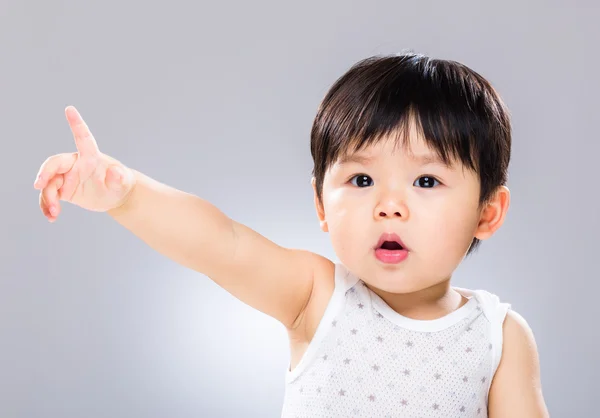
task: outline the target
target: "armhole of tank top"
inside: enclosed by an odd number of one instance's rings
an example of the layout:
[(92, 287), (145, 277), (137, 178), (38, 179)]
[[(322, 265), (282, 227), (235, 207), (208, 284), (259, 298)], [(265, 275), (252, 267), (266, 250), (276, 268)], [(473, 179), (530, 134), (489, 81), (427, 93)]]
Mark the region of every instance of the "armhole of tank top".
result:
[(358, 281), (341, 263), (335, 263), (334, 284), (334, 290), (316, 330), (314, 335), (307, 348), (304, 354), (294, 369), (290, 371), (288, 366), (285, 377), (286, 383), (290, 383), (299, 377), (302, 373), (314, 359), (320, 345), (332, 328), (328, 326), (343, 308), (345, 301), (345, 297), (346, 291), (356, 284)]
[(503, 303), (497, 303), (499, 304), (493, 307), (493, 314), (491, 320), (491, 332), (490, 336), (492, 347), (492, 362), (486, 395), (486, 399), (488, 398), (490, 389), (501, 359), (503, 350), (503, 325), (507, 314), (511, 304)]

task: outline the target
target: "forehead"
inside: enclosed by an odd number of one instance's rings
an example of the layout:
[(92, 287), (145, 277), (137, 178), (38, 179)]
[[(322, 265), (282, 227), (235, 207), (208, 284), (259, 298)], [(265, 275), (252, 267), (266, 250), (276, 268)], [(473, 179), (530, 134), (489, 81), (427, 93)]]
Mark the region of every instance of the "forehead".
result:
[(354, 163), (367, 165), (383, 157), (390, 156), (405, 159), (411, 162), (424, 165), (427, 164), (436, 164), (451, 165), (444, 162), (442, 158), (437, 151), (428, 146), (422, 138), (412, 138), (403, 141), (393, 138), (383, 138), (372, 144), (356, 149), (349, 147), (341, 153), (334, 165), (343, 166)]
[(416, 153), (422, 153), (428, 151), (428, 147), (425, 140), (424, 133), (415, 115), (409, 115), (400, 123), (390, 131), (377, 133), (370, 135), (365, 132), (364, 136), (351, 139), (342, 142), (335, 162), (345, 162), (349, 157), (381, 154), (388, 154), (395, 155), (398, 153), (409, 156)]

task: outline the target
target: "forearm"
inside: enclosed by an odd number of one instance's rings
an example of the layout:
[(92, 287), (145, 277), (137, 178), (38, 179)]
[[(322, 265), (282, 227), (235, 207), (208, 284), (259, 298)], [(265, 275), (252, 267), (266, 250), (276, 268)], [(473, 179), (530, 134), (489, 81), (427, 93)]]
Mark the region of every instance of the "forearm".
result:
[(232, 220), (211, 203), (198, 197), (163, 184), (139, 172), (135, 172), (136, 185), (124, 205), (108, 212), (110, 216), (145, 242), (152, 248), (174, 261), (204, 274), (210, 274), (211, 270), (224, 258), (224, 251), (233, 251), (233, 239)]

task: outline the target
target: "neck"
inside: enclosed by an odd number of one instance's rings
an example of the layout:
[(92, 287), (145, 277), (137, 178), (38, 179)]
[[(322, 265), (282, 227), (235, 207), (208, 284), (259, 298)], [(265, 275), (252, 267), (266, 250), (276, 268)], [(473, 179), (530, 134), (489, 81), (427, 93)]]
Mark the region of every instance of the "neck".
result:
[(404, 294), (392, 293), (381, 290), (367, 284), (367, 287), (379, 296), (395, 311), (401, 315), (412, 319), (423, 320), (431, 320), (440, 318), (454, 311), (464, 305), (468, 300), (450, 286), (450, 278), (428, 288), (423, 289), (415, 292)]

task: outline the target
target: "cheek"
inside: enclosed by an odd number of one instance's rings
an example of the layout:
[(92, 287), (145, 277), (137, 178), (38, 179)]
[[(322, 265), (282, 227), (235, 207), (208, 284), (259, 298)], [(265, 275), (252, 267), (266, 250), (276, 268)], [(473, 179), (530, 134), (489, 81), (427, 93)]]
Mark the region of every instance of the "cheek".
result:
[(325, 212), (330, 228), (359, 229), (366, 227), (369, 221), (372, 220), (372, 203), (367, 195), (363, 195), (340, 192), (331, 195), (325, 203)]
[(337, 251), (351, 251), (353, 245), (357, 245), (361, 241), (356, 239), (357, 236), (365, 236), (367, 233), (366, 229), (369, 228), (368, 217), (368, 204), (357, 204), (350, 198), (341, 194), (332, 194), (325, 203), (325, 211), (330, 238)]
[(419, 226), (421, 231), (425, 232), (422, 237), (427, 239), (432, 248), (442, 257), (448, 257), (450, 258), (461, 257), (472, 241), (478, 221), (478, 213), (475, 204), (467, 203), (463, 200), (460, 204), (444, 204), (434, 210), (424, 212), (420, 218)]
[(337, 200), (328, 200), (330, 201), (325, 203), (325, 215), (327, 222), (330, 234), (335, 234), (340, 228), (344, 223), (349, 216), (348, 209)]

